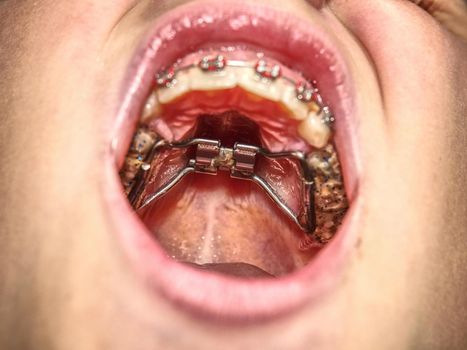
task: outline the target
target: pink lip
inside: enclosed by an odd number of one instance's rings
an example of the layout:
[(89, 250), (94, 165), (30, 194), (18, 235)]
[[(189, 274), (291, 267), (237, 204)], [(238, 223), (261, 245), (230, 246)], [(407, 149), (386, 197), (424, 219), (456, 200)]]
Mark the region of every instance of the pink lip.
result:
[[(124, 87), (123, 103), (114, 123), (114, 129), (111, 135), (112, 147), (106, 158), (106, 172), (108, 177), (103, 190), (110, 216), (123, 248), (144, 286), (163, 296), (197, 315), (226, 320), (256, 320), (268, 318), (289, 312), (306, 304), (312, 304), (340, 281), (345, 264), (358, 238), (356, 229), (360, 215), (360, 202), (357, 197), (359, 167), (355, 123), (354, 89), (345, 62), (327, 34), (313, 24), (269, 7), (240, 3), (228, 3), (216, 1), (199, 1), (180, 7), (160, 17), (144, 45), (137, 54), (129, 72), (129, 80)], [(116, 168), (122, 162), (138, 117), (138, 113), (151, 85), (155, 73), (178, 58), (210, 43), (241, 43), (263, 48), (274, 53), (309, 77), (317, 80), (321, 93), (336, 115), (336, 141), (338, 148), (346, 151), (342, 161), (348, 195), (352, 205), (339, 232), (331, 243), (305, 268), (286, 277), (272, 280), (243, 280), (194, 270), (169, 259), (130, 207), (122, 191)]]

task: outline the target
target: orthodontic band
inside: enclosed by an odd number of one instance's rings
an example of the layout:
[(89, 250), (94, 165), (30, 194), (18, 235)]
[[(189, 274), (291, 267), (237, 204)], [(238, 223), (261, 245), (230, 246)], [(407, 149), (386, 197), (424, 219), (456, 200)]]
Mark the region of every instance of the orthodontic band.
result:
[[(258, 146), (236, 143), (233, 148), (223, 147), (220, 141), (202, 138), (194, 138), (182, 142), (170, 143), (164, 140), (157, 141), (147, 157), (145, 165), (149, 164), (156, 153), (162, 149), (185, 149), (194, 148), (195, 154), (177, 174), (146, 198), (140, 206), (136, 207), (136, 202), (140, 196), (144, 179), (144, 174), (149, 168), (142, 168), (129, 195), (130, 202), (137, 210), (141, 210), (163, 197), (187, 175), (193, 173), (215, 175), (220, 171), (229, 171), (232, 178), (252, 181), (262, 188), (286, 215), (306, 233), (311, 234), (316, 230), (316, 216), (314, 206), (314, 197), (315, 189), (314, 174), (308, 165), (305, 153), (299, 151), (283, 152), (270, 152)], [(255, 164), (259, 156), (271, 159), (288, 158), (299, 162), (301, 170), (300, 179), (303, 185), (301, 203), (303, 208), (296, 214), (264, 178), (255, 173)]]

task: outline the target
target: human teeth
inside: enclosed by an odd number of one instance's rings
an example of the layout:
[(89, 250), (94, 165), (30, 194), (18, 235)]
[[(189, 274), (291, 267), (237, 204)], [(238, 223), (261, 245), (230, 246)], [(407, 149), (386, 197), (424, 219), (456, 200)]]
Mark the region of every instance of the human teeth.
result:
[(334, 159), (332, 153), (330, 153), (322, 154), (317, 152), (313, 152), (315, 153), (310, 154), (308, 159), (307, 160), (309, 166), (313, 168), (316, 172), (318, 172), (324, 176), (330, 177), (334, 169), (332, 167), (332, 162)]
[(199, 66), (203, 71), (208, 72), (218, 71), (223, 70), (226, 66), (227, 62), (224, 56), (222, 55), (218, 55), (217, 57), (211, 58), (207, 56), (202, 59), (199, 64)]
[(225, 68), (219, 71), (205, 72), (201, 70), (197, 69), (191, 69), (188, 74), (190, 83), (191, 90), (200, 91), (220, 90), (227, 89), (231, 89), (237, 86), (237, 79), (235, 69), (231, 68)]
[(328, 142), (331, 135), (331, 130), (329, 126), (323, 121), (322, 117), (322, 113), (317, 113), (313, 111), (309, 113), (306, 119), (301, 122), (298, 127), (298, 131), (301, 137), (307, 141), (311, 145), (317, 148), (321, 148), (325, 146)]
[(238, 86), (251, 93), (269, 100), (277, 102), (281, 99), (283, 92), (284, 84), (280, 81), (272, 81), (261, 79), (258, 75), (253, 72), (249, 70), (244, 70), (239, 75), (238, 82)]
[(156, 75), (156, 82), (159, 88), (160, 87), (167, 87), (171, 86), (176, 74), (175, 68), (173, 66), (168, 69), (160, 72)]
[(136, 133), (133, 139), (132, 145), (131, 146), (130, 151), (134, 152), (140, 155), (146, 155), (154, 144), (156, 140), (156, 135), (152, 132), (141, 127)]
[(138, 155), (134, 153), (129, 153), (126, 157), (122, 168), (120, 172), (120, 176), (126, 193), (129, 194), (133, 185), (133, 181), (135, 178), (140, 168), (143, 163)]
[(185, 71), (179, 71), (177, 74), (175, 79), (171, 83), (170, 87), (158, 89), (157, 94), (158, 99), (160, 103), (165, 104), (170, 102), (185, 94), (190, 91), (190, 81), (189, 72)]
[(156, 91), (152, 91), (147, 100), (143, 108), (142, 114), (141, 121), (143, 124), (156, 115), (159, 111), (159, 104)]
[(137, 155), (129, 155), (125, 160), (125, 164), (124, 164), (127, 177), (128, 176), (132, 175), (133, 179), (140, 167), (143, 163), (140, 159), (137, 158)]
[(272, 65), (268, 64), (268, 62), (262, 59), (257, 62), (257, 63), (255, 67), (256, 73), (263, 78), (274, 80), (280, 77), (281, 75), (281, 67), (278, 65)]
[(334, 115), (332, 113), (329, 108), (329, 107), (326, 106), (322, 108), (322, 119), (324, 123), (328, 125), (328, 126), (333, 124), (335, 121)]
[(322, 148), (327, 145), (332, 133), (331, 126), (335, 119), (327, 106), (325, 106), (319, 92), (313, 84), (303, 80), (296, 83), (292, 78), (283, 73), (283, 69), (280, 65), (261, 59), (256, 62), (248, 61), (228, 60), (222, 55), (215, 56), (205, 56), (198, 63), (179, 67), (173, 66), (169, 69), (158, 74), (156, 79), (157, 91), (149, 97), (142, 114), (142, 121), (150, 119), (159, 112), (159, 106), (170, 103), (192, 91), (210, 91), (229, 90), (237, 87), (251, 94), (250, 98), (260, 101), (264, 99), (280, 103), (289, 113), (290, 118), (299, 121), (298, 132), (307, 142), (316, 148)]
[(296, 89), (292, 86), (288, 86), (284, 88), (283, 94), (281, 98), (281, 102), (292, 112), (291, 115), (292, 118), (298, 120), (303, 120), (307, 117), (309, 112), (309, 108), (307, 104), (297, 99)]
[(314, 89), (306, 84), (304, 83), (300, 83), (296, 88), (296, 95), (297, 99), (303, 102), (311, 102), (314, 94)]
[(128, 194), (130, 192), (133, 185), (133, 181), (137, 174), (140, 168), (144, 167), (145, 165), (144, 161), (157, 140), (157, 135), (151, 131), (143, 127), (143, 128), (138, 129), (132, 141), (128, 155), (126, 156), (124, 164), (120, 173), (121, 178), (125, 188), (125, 192)]

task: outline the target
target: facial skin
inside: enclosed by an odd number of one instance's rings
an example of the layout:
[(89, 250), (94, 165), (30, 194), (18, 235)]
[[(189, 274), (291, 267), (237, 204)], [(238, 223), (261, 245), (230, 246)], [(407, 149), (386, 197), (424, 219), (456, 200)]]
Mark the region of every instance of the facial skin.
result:
[(359, 141), (363, 156), (359, 194), (364, 212), (359, 223), (360, 244), (354, 250), (342, 283), (323, 300), (273, 322), (243, 326), (226, 325), (195, 319), (169, 304), (163, 297), (148, 293), (132, 271), (119, 248), (102, 197), (103, 170), (100, 166), (102, 153), (108, 145), (103, 135), (120, 102), (122, 81), (137, 46), (159, 15), (188, 0), (20, 1), (0, 1), (0, 153), (1, 161), (0, 256), (0, 348), (7, 349), (300, 349), (362, 349), (464, 349), (467, 345), (467, 193), (465, 186), (467, 167), (467, 78), (466, 9), (462, 1), (436, 1), (438, 6), (432, 15), (407, 0), (331, 0), (322, 10), (315, 9), (319, 2), (267, 0), (254, 0), (314, 21), (336, 37), (350, 66), (358, 91), (359, 117)]

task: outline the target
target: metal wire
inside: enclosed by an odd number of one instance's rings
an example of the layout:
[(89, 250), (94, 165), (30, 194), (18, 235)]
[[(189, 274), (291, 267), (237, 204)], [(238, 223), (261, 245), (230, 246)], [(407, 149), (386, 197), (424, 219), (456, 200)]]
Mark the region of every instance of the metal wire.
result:
[[(252, 172), (246, 172), (241, 177), (233, 176), (239, 173), (234, 164), (230, 169), (232, 177), (249, 180), (255, 183), (264, 190), (267, 194), (286, 215), (306, 233), (312, 233), (316, 229), (314, 207), (314, 175), (312, 171), (308, 166), (306, 162), (306, 155), (302, 152), (298, 151), (276, 152), (270, 152), (262, 148), (255, 146), (237, 144), (233, 149), (228, 149), (233, 154), (237, 146), (270, 159), (289, 158), (299, 161), (302, 170), (301, 179), (304, 186), (304, 196), (302, 200), (303, 211), (297, 214), (286, 203), (277, 193), (271, 185), (262, 177)], [(155, 192), (148, 196), (136, 210), (140, 210), (147, 207), (164, 196), (182, 180), (186, 175), (197, 172), (206, 172), (206, 170), (198, 168), (197, 159), (190, 159), (187, 163), (185, 167), (163, 185)], [(157, 150), (162, 148), (181, 149), (201, 145), (207, 145), (218, 147), (220, 152), (226, 149), (221, 147), (220, 141), (201, 138), (194, 138), (182, 142), (170, 143), (165, 141), (156, 143), (151, 153), (151, 157), (155, 156)], [(133, 194), (133, 201), (132, 203), (135, 207), (135, 202), (141, 191), (141, 182), (137, 187), (137, 193)]]

